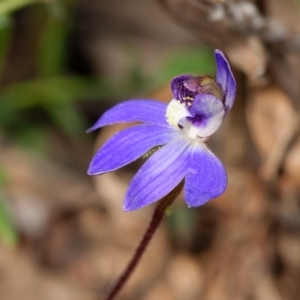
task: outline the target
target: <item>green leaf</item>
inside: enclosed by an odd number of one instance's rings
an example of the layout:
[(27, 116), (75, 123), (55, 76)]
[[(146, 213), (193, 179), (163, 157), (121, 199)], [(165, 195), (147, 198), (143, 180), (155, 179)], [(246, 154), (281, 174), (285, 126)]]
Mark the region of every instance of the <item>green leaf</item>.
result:
[(66, 45), (67, 35), (70, 29), (70, 22), (64, 7), (61, 2), (55, 2), (52, 4), (47, 6), (46, 17), (47, 19), (40, 38), (39, 49), (37, 57), (39, 75), (45, 76), (49, 76), (58, 75), (62, 73), (65, 65), (66, 55)]
[(7, 112), (12, 109), (23, 109), (38, 106), (44, 107), (48, 105), (73, 102), (79, 99), (89, 97), (93, 97), (106, 96), (110, 94), (116, 93), (108, 84), (92, 78), (76, 76), (72, 77), (56, 76), (58, 77), (41, 78), (15, 83), (0, 91), (0, 117), (3, 106)]
[(0, 165), (0, 188), (5, 184), (7, 183), (7, 175), (5, 170), (1, 164)]
[(72, 138), (76, 139), (79, 136), (83, 134), (88, 126), (83, 117), (76, 109), (75, 107), (67, 103), (64, 103), (66, 104), (62, 104), (49, 106), (46, 109), (48, 112), (52, 117), (55, 123), (59, 125), (59, 126), (66, 134)]
[(42, 0), (3, 0), (1, 1), (0, 2), (0, 15), (4, 15), (9, 14), (28, 5), (33, 3), (42, 2)]
[(4, 198), (0, 190), (0, 241), (7, 246), (15, 246), (17, 243), (18, 238), (16, 230), (11, 221), (7, 208), (5, 204)]
[(6, 57), (8, 53), (9, 48), (12, 36), (12, 31), (11, 20), (9, 17), (5, 16), (0, 16), (0, 75), (2, 71), (5, 63), (6, 61)]
[(40, 155), (46, 153), (47, 149), (47, 136), (45, 132), (45, 128), (41, 127), (36, 124), (32, 125), (26, 124), (17, 124), (19, 123), (15, 124), (18, 129), (13, 131), (13, 139), (16, 140), (17, 145), (22, 147), (23, 148), (29, 149), (34, 152), (35, 155)]

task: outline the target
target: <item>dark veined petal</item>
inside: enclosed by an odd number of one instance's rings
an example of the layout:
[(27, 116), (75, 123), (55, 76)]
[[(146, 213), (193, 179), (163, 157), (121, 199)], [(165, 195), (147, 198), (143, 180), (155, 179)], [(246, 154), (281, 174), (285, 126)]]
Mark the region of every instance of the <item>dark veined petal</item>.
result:
[(139, 99), (135, 100), (131, 100), (123, 102), (113, 107), (104, 113), (93, 126), (86, 131), (90, 132), (99, 128), (117, 123), (132, 122), (138, 121), (162, 125), (167, 125), (165, 114), (166, 112), (167, 104), (154, 100)]
[(125, 211), (130, 211), (138, 209), (150, 204), (162, 198), (175, 188), (183, 179), (187, 173), (188, 167), (190, 161), (191, 149), (186, 139), (182, 138), (178, 138), (160, 149), (149, 158), (137, 173), (131, 182), (125, 198), (124, 206), (123, 207)]
[(192, 138), (194, 138), (197, 136), (203, 137), (207, 137), (211, 135), (218, 129), (222, 122), (225, 113), (223, 103), (219, 99), (212, 95), (208, 94), (198, 94), (193, 101), (189, 111), (194, 116), (188, 116), (180, 120), (179, 123), (183, 128), (186, 133)]
[(215, 50), (214, 55), (215, 53), (215, 58), (217, 66), (217, 70), (216, 79), (217, 82), (221, 87), (223, 91), (224, 95), (224, 97), (225, 113), (227, 114), (231, 108), (234, 102), (236, 90), (236, 83), (228, 60), (223, 52), (219, 50)]
[(174, 99), (178, 100), (182, 100), (187, 97), (189, 97), (194, 98), (194, 97), (197, 93), (197, 91), (196, 90), (192, 90), (186, 87), (184, 83), (185, 83), (186, 80), (194, 78), (194, 76), (186, 74), (187, 75), (181, 75), (174, 78), (173, 79), (171, 82), (171, 89), (174, 96)]
[(185, 199), (189, 207), (194, 207), (199, 206), (205, 203), (209, 200), (216, 197), (220, 196), (226, 189), (227, 185), (227, 176), (226, 171), (223, 166), (219, 159), (204, 145), (194, 145), (188, 172), (185, 180), (185, 184), (184, 189)]
[(137, 159), (152, 148), (159, 145), (163, 145), (171, 141), (177, 133), (175, 128), (161, 126), (154, 124), (142, 124), (125, 129), (119, 132), (106, 142), (101, 149), (97, 152), (93, 158), (88, 170), (88, 175), (97, 175), (113, 171), (124, 166)]

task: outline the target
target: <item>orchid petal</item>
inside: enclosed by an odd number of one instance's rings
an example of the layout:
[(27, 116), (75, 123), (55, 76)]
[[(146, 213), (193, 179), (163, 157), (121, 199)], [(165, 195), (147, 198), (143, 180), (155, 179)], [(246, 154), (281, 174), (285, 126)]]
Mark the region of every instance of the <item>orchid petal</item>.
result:
[(232, 107), (234, 101), (236, 90), (236, 84), (230, 65), (228, 60), (223, 52), (219, 50), (215, 50), (215, 58), (217, 66), (217, 70), (216, 79), (217, 83), (221, 86), (224, 94), (224, 98), (225, 112), (227, 114)]
[(135, 210), (150, 204), (162, 198), (175, 188), (183, 179), (187, 173), (188, 167), (190, 160), (190, 146), (186, 139), (181, 137), (178, 139), (174, 140), (152, 155), (139, 170), (132, 180), (126, 195), (124, 205), (123, 207), (125, 211), (130, 211)]
[(163, 145), (171, 141), (176, 133), (176, 130), (171, 127), (166, 127), (153, 124), (143, 124), (141, 125), (133, 126), (119, 132), (106, 142), (102, 148), (95, 155), (89, 167), (88, 174), (91, 175), (97, 175), (113, 171), (124, 166), (137, 159), (147, 152), (149, 150), (156, 146)]
[(181, 125), (186, 133), (192, 138), (194, 138), (197, 136), (203, 137), (207, 137), (211, 135), (218, 129), (222, 122), (225, 113), (223, 103), (217, 98), (212, 95), (208, 94), (198, 94), (195, 98), (190, 109), (190, 113), (194, 116), (192, 117), (188, 116), (180, 120), (179, 125)]
[(188, 172), (185, 180), (185, 184), (184, 189), (185, 199), (189, 207), (194, 207), (199, 206), (205, 203), (209, 200), (216, 197), (220, 196), (226, 189), (227, 185), (227, 175), (225, 170), (222, 164), (218, 158), (204, 145), (198, 145), (200, 144), (194, 146), (192, 154)]
[(99, 128), (117, 123), (132, 122), (139, 121), (147, 123), (151, 123), (161, 125), (167, 125), (165, 115), (167, 104), (158, 101), (152, 100), (140, 99), (135, 100), (130, 100), (119, 104), (113, 107), (104, 113), (98, 120), (87, 132), (90, 132)]
[(186, 74), (187, 75), (181, 75), (174, 78), (173, 79), (171, 82), (171, 89), (175, 99), (178, 100), (183, 100), (184, 97), (189, 97), (193, 98), (197, 93), (197, 91), (189, 89), (189, 88), (184, 85), (185, 81), (190, 79), (194, 78), (194, 76)]

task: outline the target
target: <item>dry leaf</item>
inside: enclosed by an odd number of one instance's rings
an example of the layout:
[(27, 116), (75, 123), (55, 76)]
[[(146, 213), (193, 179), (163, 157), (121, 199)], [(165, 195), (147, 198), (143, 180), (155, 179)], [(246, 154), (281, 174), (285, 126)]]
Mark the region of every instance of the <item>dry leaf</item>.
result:
[(262, 165), (261, 172), (264, 178), (269, 179), (273, 177), (277, 171), (287, 147), (293, 137), (296, 127), (297, 121), (296, 114), (293, 109), (291, 102), (288, 96), (275, 86), (270, 86), (260, 89), (256, 89), (251, 92), (249, 99), (249, 104), (247, 108), (247, 115), (246, 115), (250, 133), (254, 143), (262, 159)]

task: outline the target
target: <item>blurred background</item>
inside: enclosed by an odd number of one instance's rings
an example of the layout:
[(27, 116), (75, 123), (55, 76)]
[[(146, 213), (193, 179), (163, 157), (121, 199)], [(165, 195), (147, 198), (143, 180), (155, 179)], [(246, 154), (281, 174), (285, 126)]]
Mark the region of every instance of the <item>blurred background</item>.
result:
[(236, 101), (232, 111), (222, 126), (209, 142), (209, 146), (223, 162), (228, 172), (229, 184), (226, 194), (197, 209), (187, 209), (181, 195), (174, 205), (173, 212), (163, 223), (137, 269), (118, 299), (169, 300), (300, 300), (300, 155), (299, 119), (300, 101), (300, 0), (294, 0), (85, 0), (0, 0), (0, 294), (2, 300), (86, 300), (101, 299), (127, 263), (150, 219), (153, 207), (130, 213), (122, 212), (122, 201), (131, 178), (143, 161), (138, 161), (119, 171), (92, 178), (85, 174), (93, 154), (105, 140), (124, 126), (116, 125), (88, 135), (84, 132), (105, 110), (117, 103), (132, 98), (150, 98), (168, 102), (172, 97), (168, 84), (173, 77), (184, 73), (215, 75), (213, 49), (218, 48), (224, 51), (231, 61), (238, 85)]

